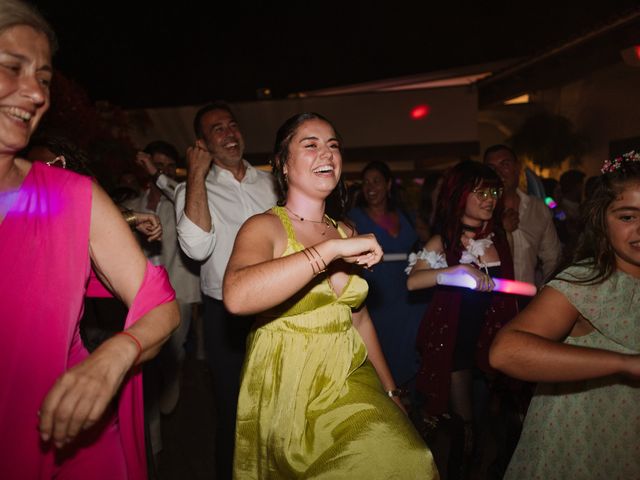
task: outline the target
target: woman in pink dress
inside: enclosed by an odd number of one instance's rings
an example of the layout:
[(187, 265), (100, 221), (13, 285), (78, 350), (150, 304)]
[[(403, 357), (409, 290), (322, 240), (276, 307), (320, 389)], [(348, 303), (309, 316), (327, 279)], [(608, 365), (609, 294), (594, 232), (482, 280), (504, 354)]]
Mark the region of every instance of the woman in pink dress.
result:
[[(103, 191), (86, 177), (38, 162), (31, 164), (18, 156), (49, 106), (49, 85), (52, 74), (51, 52), (56, 43), (52, 30), (35, 10), (18, 0), (1, 0), (0, 5), (0, 366), (0, 474), (3, 479), (145, 479), (146, 475), (140, 380), (137, 365), (153, 356), (179, 322), (174, 296), (164, 271), (149, 266), (117, 209)], [(90, 356), (80, 341), (78, 325), (91, 264), (106, 285), (130, 307), (124, 331), (108, 339)]]

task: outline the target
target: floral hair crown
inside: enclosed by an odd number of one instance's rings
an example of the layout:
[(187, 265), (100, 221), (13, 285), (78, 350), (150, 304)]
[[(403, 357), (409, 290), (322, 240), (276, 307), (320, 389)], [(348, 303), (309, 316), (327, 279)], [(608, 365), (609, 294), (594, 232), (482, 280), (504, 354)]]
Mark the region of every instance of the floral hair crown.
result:
[(603, 165), (601, 169), (601, 174), (611, 173), (617, 171), (624, 163), (631, 162), (640, 162), (640, 154), (632, 150), (632, 151), (626, 153), (621, 156), (617, 157), (612, 160), (606, 160)]

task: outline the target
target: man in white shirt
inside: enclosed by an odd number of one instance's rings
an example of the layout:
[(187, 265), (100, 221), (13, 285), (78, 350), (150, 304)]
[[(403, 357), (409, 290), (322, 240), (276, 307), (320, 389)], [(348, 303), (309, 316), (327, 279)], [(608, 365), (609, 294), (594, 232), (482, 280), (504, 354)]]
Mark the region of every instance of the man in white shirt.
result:
[[(523, 192), (518, 188), (522, 167), (521, 163), (512, 149), (505, 145), (493, 145), (484, 152), (484, 163), (494, 168), (503, 181), (505, 211), (503, 219), (503, 224), (506, 231), (512, 233), (513, 241), (513, 257), (515, 280), (541, 285), (553, 272), (557, 266), (560, 259), (561, 247), (553, 222), (551, 213), (542, 200)], [(536, 268), (540, 260), (540, 274), (536, 277)]]
[(145, 392), (145, 414), (149, 427), (149, 439), (153, 453), (157, 454), (162, 448), (160, 425), (160, 413), (169, 414), (174, 410), (179, 400), (181, 371), (185, 355), (184, 347), (190, 327), (193, 304), (202, 302), (199, 286), (199, 264), (185, 256), (178, 244), (174, 203), (174, 193), (177, 183), (174, 179), (179, 154), (173, 145), (163, 141), (154, 141), (147, 145), (143, 151), (137, 154), (137, 163), (145, 168), (150, 175), (152, 180), (139, 196), (126, 201), (121, 205), (137, 212), (155, 213), (160, 219), (163, 231), (161, 241), (148, 242), (142, 239), (142, 246), (146, 255), (153, 264), (165, 266), (175, 293), (180, 312), (181, 324), (164, 345), (158, 357), (144, 366)]
[(256, 169), (243, 159), (244, 141), (235, 117), (226, 104), (220, 102), (206, 105), (197, 112), (194, 121), (196, 144), (187, 150), (187, 181), (176, 188), (175, 196), (178, 238), (182, 248), (188, 256), (203, 263), (201, 269), (201, 289), (203, 294), (205, 347), (213, 376), (215, 401), (217, 405), (216, 458), (217, 479), (231, 478), (234, 443), (236, 410), (241, 366), (244, 358), (245, 339), (252, 319), (233, 316), (225, 308), (222, 302), (222, 281), (237, 233), (242, 224), (252, 215), (263, 212), (276, 204), (276, 195), (272, 175)]

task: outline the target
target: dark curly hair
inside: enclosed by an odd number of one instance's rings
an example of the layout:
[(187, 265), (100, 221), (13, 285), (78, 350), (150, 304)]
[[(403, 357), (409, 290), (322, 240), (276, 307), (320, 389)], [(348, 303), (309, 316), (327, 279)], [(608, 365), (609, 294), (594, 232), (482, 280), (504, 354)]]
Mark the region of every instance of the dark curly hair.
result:
[(607, 224), (607, 211), (612, 202), (617, 198), (630, 183), (640, 183), (640, 162), (627, 161), (622, 163), (616, 170), (600, 175), (594, 182), (593, 191), (582, 207), (581, 214), (584, 229), (579, 239), (578, 244), (570, 264), (579, 264), (592, 268), (592, 273), (584, 278), (575, 278), (557, 277), (558, 279), (577, 284), (594, 285), (605, 281), (615, 272), (615, 252), (609, 240), (609, 234)]
[[(481, 186), (503, 188), (500, 178), (494, 170), (486, 165), (472, 161), (462, 161), (445, 173), (437, 202), (437, 208), (434, 229), (435, 233), (440, 234), (449, 265), (458, 264), (463, 247), (460, 239), (463, 231), (462, 224), (462, 218), (465, 211), (468, 196), (476, 188)], [(476, 237), (481, 238), (488, 236), (491, 232), (497, 235), (504, 235), (501, 221), (504, 208), (504, 202), (502, 196), (497, 202), (491, 219)]]
[[(292, 139), (301, 125), (306, 122), (312, 120), (320, 120), (327, 123), (333, 130), (340, 144), (340, 151), (342, 154), (342, 138), (330, 120), (317, 113), (311, 112), (305, 112), (293, 116), (284, 122), (277, 132), (272, 158), (271, 159), (272, 173), (275, 177), (278, 197), (277, 205), (284, 206), (286, 202), (288, 187), (286, 176), (284, 172), (284, 167), (289, 158), (290, 152), (289, 148)], [(326, 206), (327, 214), (335, 219), (342, 219), (345, 214), (345, 210), (347, 203), (347, 189), (341, 177), (336, 187), (326, 199)]]
[(45, 148), (55, 155), (60, 155), (64, 156), (66, 164), (66, 169), (92, 177), (96, 177), (90, 167), (90, 162), (87, 153), (82, 149), (65, 137), (53, 135), (37, 135), (30, 140), (27, 150), (37, 147)]

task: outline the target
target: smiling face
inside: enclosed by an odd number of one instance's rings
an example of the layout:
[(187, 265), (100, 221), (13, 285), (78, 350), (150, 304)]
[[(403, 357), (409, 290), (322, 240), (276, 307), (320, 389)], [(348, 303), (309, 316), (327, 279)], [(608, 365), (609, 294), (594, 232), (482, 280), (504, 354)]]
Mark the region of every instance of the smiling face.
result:
[(640, 278), (640, 182), (634, 182), (628, 184), (609, 206), (606, 212), (606, 223), (609, 241), (614, 251), (616, 260), (616, 267), (625, 272)]
[(215, 164), (223, 168), (235, 168), (242, 162), (242, 158), (244, 151), (244, 141), (237, 122), (233, 116), (227, 111), (220, 109), (210, 111), (203, 115), (201, 121), (201, 125), (205, 144), (212, 156)]
[(341, 174), (342, 160), (339, 141), (332, 127), (325, 121), (318, 119), (311, 119), (303, 123), (298, 127), (289, 144), (288, 157), (284, 166), (284, 172), (288, 178), (289, 192), (298, 189), (310, 193), (315, 193), (324, 199), (328, 196), (338, 183)]
[(462, 221), (467, 224), (474, 226), (479, 225), (483, 222), (490, 221), (497, 203), (498, 197), (491, 194), (498, 189), (483, 185), (479, 185), (468, 195)]
[(371, 168), (366, 170), (363, 176), (362, 191), (366, 202), (369, 207), (381, 207), (386, 208), (387, 200), (391, 187), (391, 180), (387, 180), (383, 174), (378, 169)]
[(0, 151), (14, 153), (24, 148), (49, 106), (49, 87), (52, 75), (50, 46), (46, 36), (30, 27), (19, 25), (3, 31), (0, 35)]

